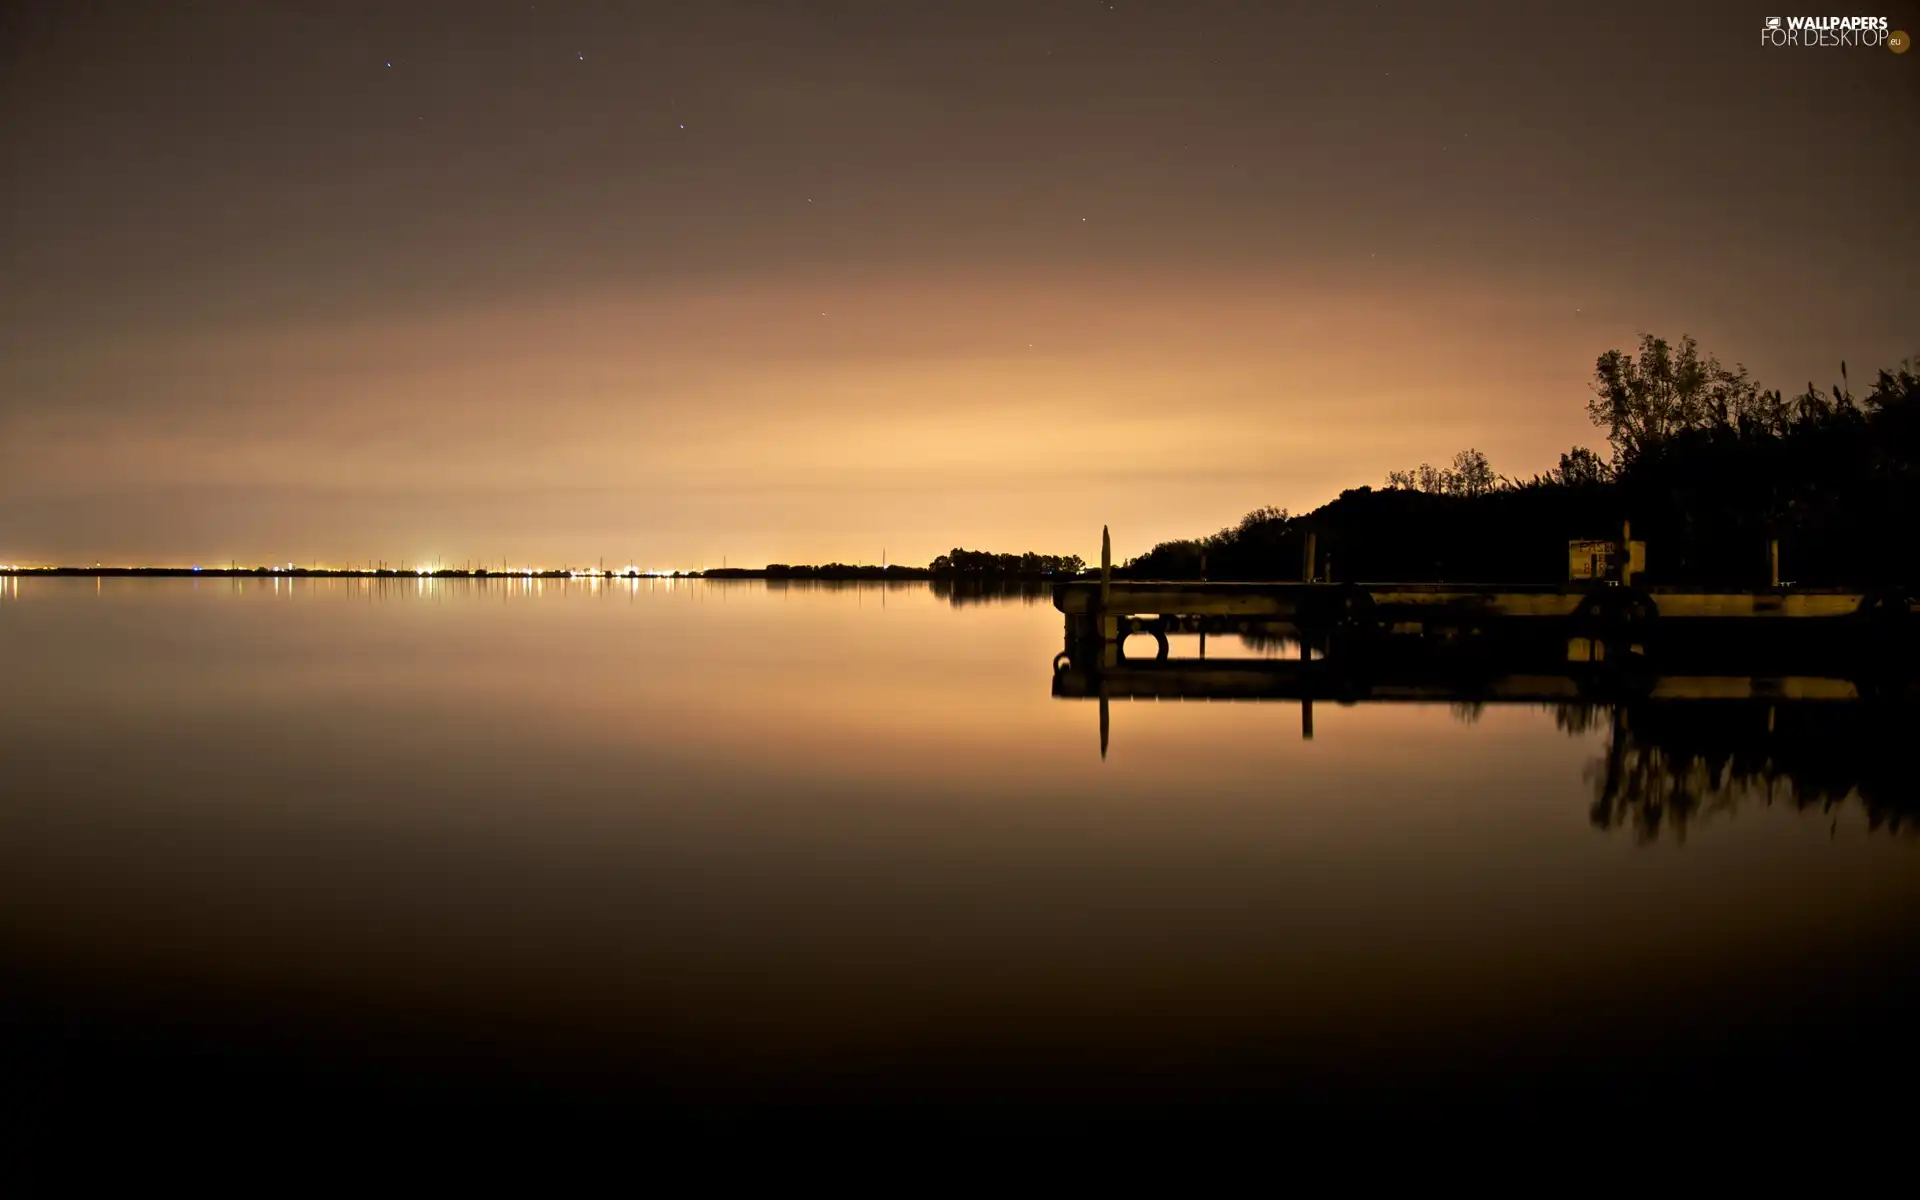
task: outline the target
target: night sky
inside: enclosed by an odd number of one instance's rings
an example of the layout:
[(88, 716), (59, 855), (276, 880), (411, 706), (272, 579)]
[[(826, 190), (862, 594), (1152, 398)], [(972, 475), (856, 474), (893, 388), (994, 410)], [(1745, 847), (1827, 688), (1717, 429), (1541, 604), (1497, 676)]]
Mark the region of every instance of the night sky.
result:
[[(1762, 48), (1757, 4), (710, 3), (256, 2), (7, 5), (0, 21), (0, 562), (481, 562), (678, 567), (845, 560), (922, 563), (953, 546), (1095, 555), (1106, 522), (1121, 556), (1215, 529), (1261, 503), (1304, 510), (1387, 472), (1476, 445), (1502, 474), (1531, 476), (1573, 443), (1599, 444), (1583, 407), (1595, 355), (1648, 333), (1683, 335), (1789, 393), (1920, 354), (1920, 52)], [(1920, 32), (1920, 4), (1905, 0), (1860, 10)]]

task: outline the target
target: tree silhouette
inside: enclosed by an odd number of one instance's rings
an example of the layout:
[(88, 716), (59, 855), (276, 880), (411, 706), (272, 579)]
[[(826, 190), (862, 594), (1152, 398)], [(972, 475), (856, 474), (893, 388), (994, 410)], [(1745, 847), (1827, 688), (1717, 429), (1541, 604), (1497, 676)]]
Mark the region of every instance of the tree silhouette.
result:
[(1084, 561), (1077, 555), (1041, 555), (1029, 552), (1018, 555), (966, 550), (956, 547), (948, 554), (937, 557), (928, 569), (936, 576), (987, 576), (1032, 578), (1077, 576), (1084, 568)]
[(1469, 448), (1458, 452), (1448, 467), (1438, 468), (1424, 462), (1414, 469), (1389, 472), (1386, 477), (1386, 487), (1438, 495), (1479, 496), (1492, 492), (1500, 483), (1485, 455), (1478, 450)]
[(1544, 481), (1552, 485), (1573, 488), (1601, 486), (1613, 482), (1614, 472), (1609, 463), (1590, 448), (1576, 446), (1561, 455), (1558, 466), (1547, 474)]
[(1911, 835), (1920, 825), (1920, 795), (1911, 786), (1913, 763), (1906, 732), (1920, 714), (1910, 705), (1787, 705), (1771, 711), (1761, 706), (1706, 703), (1648, 703), (1613, 709), (1587, 705), (1556, 706), (1555, 724), (1575, 736), (1607, 727), (1605, 749), (1585, 769), (1593, 794), (1590, 821), (1601, 830), (1627, 829), (1640, 842), (1683, 841), (1694, 826), (1747, 805), (1780, 806), (1825, 813), (1853, 803), (1863, 811), (1869, 831)]
[(1650, 545), (1647, 581), (1753, 587), (1768, 582), (1767, 542), (1778, 539), (1786, 577), (1800, 583), (1872, 587), (1920, 585), (1920, 540), (1897, 532), (1920, 526), (1920, 378), (1912, 359), (1880, 372), (1864, 400), (1855, 400), (1844, 362), (1840, 382), (1824, 392), (1812, 384), (1791, 400), (1703, 353), (1689, 336), (1674, 344), (1647, 334), (1634, 354), (1611, 349), (1597, 357), (1587, 414), (1607, 436), (1610, 454), (1574, 446), (1550, 470), (1518, 483), (1499, 478), (1478, 450), (1462, 450), (1446, 468), (1427, 464), (1388, 473), (1384, 489), (1357, 488), (1300, 517), (1265, 508), (1210, 537), (1163, 543), (1125, 566), (1136, 577), (1197, 578), (1202, 560), (1216, 579), (1298, 579), (1308, 534), (1342, 579), (1426, 579), (1552, 582), (1565, 579), (1567, 540), (1617, 537), (1624, 519)]
[(1630, 463), (1643, 452), (1684, 430), (1702, 428), (1712, 421), (1730, 422), (1757, 405), (1757, 390), (1742, 367), (1726, 368), (1710, 355), (1703, 359), (1693, 338), (1683, 336), (1677, 348), (1650, 334), (1643, 336), (1638, 358), (1610, 349), (1598, 357), (1588, 413), (1595, 424), (1607, 430), (1617, 464)]

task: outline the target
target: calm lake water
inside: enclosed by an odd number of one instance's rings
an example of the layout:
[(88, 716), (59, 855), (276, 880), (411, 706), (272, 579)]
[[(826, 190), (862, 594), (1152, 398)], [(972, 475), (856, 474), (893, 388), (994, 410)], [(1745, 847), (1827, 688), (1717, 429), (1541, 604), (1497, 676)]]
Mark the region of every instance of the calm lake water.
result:
[(1331, 1114), (1580, 1095), (1832, 1086), (1914, 1060), (1900, 1042), (1920, 994), (1920, 841), (1881, 760), (1862, 799), (1847, 733), (1869, 718), (1833, 707), (1785, 750), (1795, 713), (1670, 711), (1628, 755), (1639, 792), (1605, 797), (1609, 715), (1535, 707), (1319, 704), (1308, 741), (1295, 703), (1116, 702), (1103, 760), (1096, 704), (1050, 696), (1062, 625), (1046, 597), (958, 605), (924, 585), (0, 579), (0, 950), (14, 1080), (68, 1114), (159, 1103), (244, 1107), (262, 1095), (418, 1096), (435, 1104), (522, 1103), (717, 1112), (975, 1106), (998, 1112), (1194, 1112), (1272, 1104)]

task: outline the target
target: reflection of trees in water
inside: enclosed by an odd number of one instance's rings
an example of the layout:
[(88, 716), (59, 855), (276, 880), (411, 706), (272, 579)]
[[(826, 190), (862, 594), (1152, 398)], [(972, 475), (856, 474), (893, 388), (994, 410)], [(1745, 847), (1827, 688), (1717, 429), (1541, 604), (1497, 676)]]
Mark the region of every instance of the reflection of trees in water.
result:
[(1581, 704), (1563, 704), (1553, 706), (1552, 711), (1556, 727), (1570, 735), (1583, 735), (1601, 727), (1607, 718), (1608, 710), (1599, 705)]
[[(769, 577), (764, 580), (764, 586), (768, 591), (783, 592), (861, 593), (870, 594), (919, 586), (916, 581), (898, 580), (786, 577)], [(721, 582), (733, 582), (722, 577)]]
[(1920, 712), (1913, 705), (1803, 704), (1774, 706), (1702, 703), (1644, 703), (1620, 708), (1573, 704), (1554, 707), (1555, 726), (1577, 736), (1608, 726), (1607, 751), (1586, 769), (1595, 794), (1590, 818), (1598, 829), (1631, 828), (1639, 841), (1653, 842), (1666, 831), (1683, 841), (1690, 824), (1753, 802), (1830, 811), (1854, 799), (1864, 810), (1870, 831), (1911, 832), (1920, 821), (1920, 794), (1908, 743)]
[(1294, 658), (1298, 656), (1299, 635), (1290, 629), (1283, 632), (1257, 628), (1247, 628), (1238, 632), (1237, 636), (1243, 645), (1258, 656), (1268, 658)]
[(1033, 605), (1043, 601), (1052, 603), (1052, 583), (1046, 580), (1023, 579), (963, 578), (937, 578), (929, 582), (933, 593), (955, 607), (1000, 603), (1017, 603)]

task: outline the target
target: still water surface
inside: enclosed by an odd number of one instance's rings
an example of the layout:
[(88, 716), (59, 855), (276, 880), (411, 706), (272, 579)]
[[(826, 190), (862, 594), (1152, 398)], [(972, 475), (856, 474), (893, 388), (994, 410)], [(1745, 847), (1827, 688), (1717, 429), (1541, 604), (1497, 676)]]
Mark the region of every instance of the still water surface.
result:
[(1915, 1003), (1920, 844), (1897, 797), (1863, 801), (1835, 761), (1817, 793), (1751, 755), (1718, 772), (1654, 745), (1635, 747), (1644, 795), (1601, 797), (1612, 722), (1603, 714), (1516, 707), (1321, 705), (1307, 741), (1294, 703), (1117, 703), (1103, 760), (1094, 705), (1049, 695), (1061, 623), (1043, 596), (960, 605), (926, 587), (681, 582), (27, 580), (0, 580), (0, 963), (9, 978), (9, 1036), (29, 1078), (91, 1107), (102, 1096), (177, 1096), (180, 1072), (243, 1089), (315, 1087), (712, 1109), (947, 1102), (1071, 1110), (1269, 1103), (1328, 1112), (1618, 1090), (1833, 1084), (1913, 1058), (1881, 1034)]

